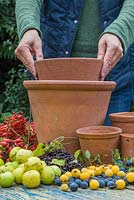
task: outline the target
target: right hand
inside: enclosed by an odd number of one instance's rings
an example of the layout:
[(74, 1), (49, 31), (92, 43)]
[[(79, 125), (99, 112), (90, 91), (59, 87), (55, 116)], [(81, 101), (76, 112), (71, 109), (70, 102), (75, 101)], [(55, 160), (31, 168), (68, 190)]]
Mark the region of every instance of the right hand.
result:
[(37, 75), (35, 65), (33, 57), (34, 55), (36, 58), (36, 60), (40, 60), (43, 59), (42, 46), (41, 38), (40, 37), (37, 30), (33, 29), (26, 31), (23, 36), (18, 46), (15, 51), (15, 53), (17, 57), (30, 71), (35, 77), (36, 79)]

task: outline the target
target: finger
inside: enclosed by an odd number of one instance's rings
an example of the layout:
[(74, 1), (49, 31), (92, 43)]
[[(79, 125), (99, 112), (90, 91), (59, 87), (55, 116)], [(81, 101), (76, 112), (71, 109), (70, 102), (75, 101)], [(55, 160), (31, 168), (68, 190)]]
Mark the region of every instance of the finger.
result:
[(105, 71), (105, 75), (103, 76), (101, 76), (101, 80), (104, 80), (105, 78), (108, 74), (113, 68), (120, 60), (123, 56), (123, 53), (120, 53), (118, 50), (117, 53), (115, 53), (112, 59), (112, 61), (111, 61), (108, 59), (106, 59), (104, 65), (107, 66)]
[(15, 50), (18, 59), (21, 60), (21, 61), (31, 72), (34, 76), (36, 76), (36, 72), (33, 58), (32, 54), (29, 47), (26, 45), (20, 45), (16, 50), (16, 52)]
[(111, 70), (112, 69), (111, 66), (112, 66), (110, 61), (109, 63), (109, 60), (105, 59), (105, 61), (103, 61), (103, 66), (102, 67), (100, 80), (103, 81), (107, 75)]
[(101, 39), (98, 44), (98, 53), (97, 58), (103, 60), (105, 55), (106, 49), (106, 43), (104, 39)]
[(37, 41), (33, 47), (36, 58), (36, 60), (40, 60), (43, 59), (42, 45), (42, 43), (43, 42), (39, 41), (38, 42)]
[(119, 52), (115, 54), (113, 58), (112, 64), (112, 68), (118, 63), (123, 56), (123, 52), (121, 53), (120, 54)]
[(107, 75), (111, 69), (110, 69), (113, 64), (113, 57), (115, 56), (117, 49), (115, 48), (111, 48), (111, 46), (109, 45), (107, 45), (106, 53), (104, 57), (103, 64), (101, 71), (101, 80), (105, 80), (104, 79)]

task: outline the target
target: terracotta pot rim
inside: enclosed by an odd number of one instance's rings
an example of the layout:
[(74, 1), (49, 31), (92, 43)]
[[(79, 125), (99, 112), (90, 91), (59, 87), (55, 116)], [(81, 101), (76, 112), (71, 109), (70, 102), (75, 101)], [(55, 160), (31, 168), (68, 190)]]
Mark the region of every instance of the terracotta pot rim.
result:
[(126, 137), (130, 137), (129, 138), (131, 137), (134, 138), (134, 134), (130, 133), (124, 133), (120, 134), (121, 138), (124, 137), (122, 138)]
[(118, 128), (119, 127), (107, 126), (88, 126), (90, 127), (85, 127), (77, 129), (76, 132), (79, 138), (88, 139), (88, 138), (90, 139), (94, 139), (109, 138), (117, 137), (122, 133), (122, 129)]
[(111, 121), (116, 122), (124, 123), (124, 122), (128, 123), (126, 122), (134, 122), (134, 112), (121, 112), (117, 113), (113, 113), (109, 115), (111, 120)]
[(87, 60), (85, 61), (91, 60), (97, 62), (95, 61), (100, 62), (102, 63), (103, 61), (101, 59), (95, 58), (79, 57), (70, 57), (72, 58), (69, 57), (67, 58), (49, 58), (35, 61), (35, 65), (39, 63), (41, 63), (47, 61), (55, 61), (53, 60), (60, 61), (65, 61), (63, 62), (70, 60), (70, 61), (75, 60)]
[(113, 133), (115, 134), (111, 133), (113, 134), (104, 135), (100, 134), (102, 135), (96, 134), (98, 135), (92, 135), (94, 134), (91, 135), (87, 134), (89, 135), (83, 134), (77, 134), (79, 138), (80, 139), (89, 140), (87, 139), (92, 140), (92, 139), (97, 140), (108, 139), (115, 138), (120, 136), (119, 133)]
[(110, 90), (110, 91), (115, 88), (116, 84), (115, 82), (111, 81), (87, 81), (65, 80), (27, 80), (29, 81), (24, 81), (24, 86), (28, 89), (40, 90), (43, 89), (59, 89), (70, 90), (74, 89), (83, 90), (92, 90), (105, 91)]

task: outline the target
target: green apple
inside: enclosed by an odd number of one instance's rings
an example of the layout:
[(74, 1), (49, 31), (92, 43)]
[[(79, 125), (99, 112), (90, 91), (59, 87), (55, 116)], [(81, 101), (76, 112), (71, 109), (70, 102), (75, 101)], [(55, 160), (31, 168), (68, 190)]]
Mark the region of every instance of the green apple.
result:
[(15, 183), (20, 184), (22, 183), (22, 177), (25, 171), (24, 168), (20, 167), (16, 168), (13, 172), (13, 174), (15, 179)]
[(18, 161), (14, 161), (13, 160), (12, 165), (14, 168), (14, 169), (18, 168), (19, 164)]
[(12, 172), (14, 169), (15, 168), (11, 165), (7, 165), (6, 167), (5, 165), (5, 170), (8, 171)]
[(21, 165), (20, 163), (18, 167), (22, 167), (25, 168), (25, 163), (21, 163)]
[(6, 166), (12, 165), (12, 162), (6, 162), (5, 165)]
[(55, 174), (53, 169), (49, 166), (47, 166), (43, 167), (43, 169), (41, 171), (41, 175), (42, 183), (47, 185), (52, 184), (55, 178)]
[(6, 164), (5, 162), (5, 167), (6, 171), (8, 171), (12, 172), (14, 169), (13, 164), (12, 166), (12, 162), (7, 162)]
[(16, 159), (16, 155), (19, 149), (20, 151), (21, 147), (13, 147), (10, 152), (9, 155), (10, 162), (11, 161), (15, 161)]
[(24, 163), (29, 159), (27, 158), (33, 157), (33, 152), (31, 150), (21, 149), (19, 151), (18, 149), (16, 156), (16, 160), (20, 163)]
[(60, 176), (61, 174), (61, 170), (58, 166), (54, 165), (53, 165), (50, 167), (54, 170), (55, 176)]
[(36, 170), (32, 170), (25, 172), (22, 177), (22, 183), (25, 187), (30, 188), (35, 188), (39, 186), (40, 184), (40, 179), (41, 181), (40, 177), (40, 173)]
[(25, 165), (25, 170), (27, 171), (32, 170), (36, 170), (40, 171), (42, 167), (41, 160), (37, 157), (31, 157), (29, 158), (28, 158), (27, 162), (23, 165)]
[(42, 171), (43, 167), (47, 166), (46, 162), (45, 161), (41, 161), (42, 168), (41, 169)]
[(7, 171), (5, 165), (1, 165), (3, 166), (0, 166), (0, 174), (6, 172)]
[(14, 181), (14, 176), (11, 172), (7, 171), (8, 172), (5, 172), (1, 174), (0, 175), (0, 186), (3, 187), (11, 187), (13, 185)]

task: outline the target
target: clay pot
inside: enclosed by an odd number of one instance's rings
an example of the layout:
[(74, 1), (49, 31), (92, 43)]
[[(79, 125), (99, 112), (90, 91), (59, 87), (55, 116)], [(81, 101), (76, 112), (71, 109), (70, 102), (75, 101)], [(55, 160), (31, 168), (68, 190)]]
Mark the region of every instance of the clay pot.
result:
[[(99, 81), (55, 81), (47, 80), (49, 81), (41, 80), (37, 80), (33, 81), (24, 81), (24, 86), (27, 88), (31, 107), (37, 135), (39, 142), (47, 142), (52, 140), (60, 136), (71, 137), (77, 137), (76, 130), (80, 127), (91, 125), (102, 125), (104, 121), (112, 90), (114, 89), (116, 84), (115, 82)], [(74, 144), (76, 145), (72, 145), (73, 152), (79, 148), (79, 142)], [(67, 150), (70, 152), (69, 144)]]
[(79, 138), (81, 149), (84, 156), (85, 151), (88, 150), (91, 154), (91, 159), (92, 159), (97, 155), (99, 154), (101, 159), (102, 163), (106, 164), (110, 164), (112, 161), (112, 151), (118, 148), (119, 141), (122, 130), (120, 128), (107, 126), (88, 126), (90, 127), (86, 127), (78, 129), (76, 132)]
[(133, 133), (134, 135), (134, 112), (121, 112), (119, 113), (113, 113), (109, 115), (112, 122), (112, 125), (117, 127), (121, 128), (123, 133)]
[(94, 58), (55, 58), (51, 59), (47, 59), (36, 61), (36, 66), (38, 77), (41, 80), (90, 80), (95, 81), (99, 80), (100, 72), (102, 64), (102, 61), (98, 59)]
[(123, 133), (125, 134), (121, 134), (121, 152), (122, 158), (127, 158), (134, 157), (134, 134), (130, 134), (126, 133), (127, 134)]
[(62, 144), (65, 149), (66, 150), (71, 153), (73, 153), (78, 149), (80, 148), (79, 140), (78, 137), (67, 137), (65, 136), (63, 141)]

